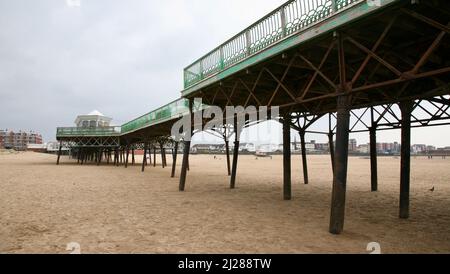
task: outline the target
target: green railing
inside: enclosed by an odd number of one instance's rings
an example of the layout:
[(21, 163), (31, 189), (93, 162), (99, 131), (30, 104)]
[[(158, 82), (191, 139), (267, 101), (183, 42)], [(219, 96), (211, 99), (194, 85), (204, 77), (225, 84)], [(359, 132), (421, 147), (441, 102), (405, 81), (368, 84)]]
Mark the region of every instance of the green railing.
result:
[[(167, 121), (177, 119), (189, 113), (189, 100), (182, 98), (150, 112), (119, 127), (95, 128), (61, 127), (57, 129), (57, 137), (68, 137), (91, 136), (120, 136)], [(194, 101), (194, 111), (205, 110), (209, 106), (198, 102)]]
[(94, 137), (109, 136), (119, 136), (121, 133), (121, 128), (119, 127), (111, 127), (93, 128), (89, 128), (69, 127), (61, 127), (57, 128), (57, 137), (62, 137), (83, 136), (90, 136)]
[(186, 99), (179, 99), (153, 111), (142, 116), (127, 123), (121, 126), (121, 130), (122, 134), (125, 134), (134, 131), (157, 124), (168, 120), (178, 118), (185, 114), (189, 113), (189, 101)]
[(269, 14), (198, 60), (191, 65), (184, 69), (184, 89), (188, 88), (205, 79), (236, 64), (252, 55), (260, 52), (279, 41), (289, 36), (297, 33), (322, 20), (331, 16), (356, 3), (363, 2), (366, 0), (291, 0)]
[[(181, 118), (183, 116), (189, 114), (189, 100), (183, 98), (172, 102), (164, 106), (142, 116), (136, 119), (125, 124), (121, 127), (121, 131), (122, 135), (144, 128), (152, 126), (169, 120)], [(194, 111), (203, 110), (209, 106), (198, 102), (194, 101)]]

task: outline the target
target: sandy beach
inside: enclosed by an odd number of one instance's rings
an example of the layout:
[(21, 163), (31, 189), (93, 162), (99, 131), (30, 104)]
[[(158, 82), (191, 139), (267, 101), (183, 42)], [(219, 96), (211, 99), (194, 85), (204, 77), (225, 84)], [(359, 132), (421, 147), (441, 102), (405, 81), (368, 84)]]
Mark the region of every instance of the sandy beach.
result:
[(80, 243), (82, 253), (368, 253), (365, 248), (369, 242), (379, 242), (383, 253), (450, 253), (450, 159), (413, 158), (411, 181), (411, 219), (402, 221), (398, 217), (400, 159), (392, 157), (379, 158), (379, 193), (370, 193), (370, 161), (362, 157), (352, 157), (349, 161), (349, 169), (345, 231), (342, 235), (335, 236), (328, 233), (332, 177), (329, 156), (309, 156), (310, 185), (303, 185), (300, 155), (293, 156), (293, 201), (282, 201), (282, 156), (271, 158), (240, 157), (236, 189), (230, 191), (224, 156), (220, 155), (215, 160), (213, 155), (192, 155), (185, 193), (178, 192), (179, 166), (176, 178), (170, 179), (170, 168), (148, 167), (142, 174), (139, 164), (127, 168), (102, 165), (79, 166), (67, 157), (62, 157), (60, 166), (55, 166), (56, 156), (29, 152), (25, 153), (0, 155), (0, 253), (69, 253), (66, 249), (68, 242)]

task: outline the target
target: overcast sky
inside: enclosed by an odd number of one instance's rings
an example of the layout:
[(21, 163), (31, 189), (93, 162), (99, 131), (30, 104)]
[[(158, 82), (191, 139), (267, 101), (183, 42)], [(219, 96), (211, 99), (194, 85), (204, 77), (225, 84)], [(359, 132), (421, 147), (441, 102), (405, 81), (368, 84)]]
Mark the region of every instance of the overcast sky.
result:
[[(45, 141), (55, 140), (56, 126), (72, 126), (77, 114), (85, 114), (95, 109), (113, 118), (115, 124), (119, 125), (180, 97), (183, 81), (183, 68), (284, 2), (284, 0), (180, 0), (161, 1), (141, 0), (126, 1), (112, 0), (81, 0), (79, 7), (76, 0), (0, 0), (0, 129), (33, 130), (43, 133)], [(427, 131), (421, 130), (413, 132), (413, 142), (441, 145), (450, 145), (442, 135), (450, 136), (448, 127)], [(381, 141), (399, 141), (398, 131), (379, 136)], [(366, 142), (366, 136), (358, 137), (360, 142)], [(311, 139), (326, 140), (311, 135)]]

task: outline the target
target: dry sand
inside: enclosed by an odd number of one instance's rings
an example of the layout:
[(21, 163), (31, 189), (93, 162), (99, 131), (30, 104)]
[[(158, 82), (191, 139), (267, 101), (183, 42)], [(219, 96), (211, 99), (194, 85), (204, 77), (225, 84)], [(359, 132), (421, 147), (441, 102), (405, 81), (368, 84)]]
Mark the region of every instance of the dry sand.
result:
[[(282, 201), (282, 157), (256, 159), (252, 156), (241, 156), (238, 170), (237, 189), (228, 190), (229, 178), (225, 175), (225, 157), (220, 155), (216, 161), (213, 156), (197, 155), (191, 157), (191, 170), (188, 176), (186, 192), (178, 193), (178, 178), (169, 179), (170, 169), (148, 167), (142, 174), (138, 165), (129, 168), (108, 166), (80, 166), (63, 156), (61, 166), (55, 166), (56, 156), (32, 153), (0, 155), (0, 253), (68, 253), (65, 246), (70, 242), (80, 242), (82, 253), (367, 253), (366, 247), (369, 242), (380, 242), (383, 253), (450, 253), (450, 159), (412, 159), (411, 216), (410, 220), (399, 220), (398, 215), (399, 175), (399, 158), (379, 158), (379, 193), (370, 193), (369, 160), (361, 158), (350, 158), (345, 231), (340, 237), (328, 234), (331, 188), (331, 174), (329, 156), (309, 156), (310, 185), (302, 185), (300, 156), (293, 156), (293, 201)], [(436, 191), (428, 191), (434, 186)]]

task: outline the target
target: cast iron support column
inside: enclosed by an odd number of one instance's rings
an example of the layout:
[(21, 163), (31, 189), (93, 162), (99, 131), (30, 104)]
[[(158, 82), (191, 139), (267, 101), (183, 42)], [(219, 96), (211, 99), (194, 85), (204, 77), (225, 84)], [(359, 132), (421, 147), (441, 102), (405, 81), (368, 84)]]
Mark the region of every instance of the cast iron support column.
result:
[(350, 114), (348, 109), (347, 96), (344, 95), (338, 98), (337, 127), (336, 141), (334, 173), (331, 210), (330, 231), (333, 234), (339, 234), (343, 231), (345, 212), (346, 188), (347, 173), (348, 153), (349, 131), (349, 126)]
[(402, 116), (401, 127), (401, 155), (400, 196), (400, 215), (399, 213), (401, 219), (409, 219), (410, 187), (410, 163), (411, 155), (410, 157), (411, 139), (411, 114), (413, 103), (411, 102), (401, 102), (400, 107)]
[(331, 160), (332, 171), (334, 175), (335, 165), (335, 156), (334, 139), (334, 134), (333, 132), (329, 132), (328, 136), (329, 142), (329, 148)]
[(156, 167), (156, 161), (157, 163), (156, 158), (156, 147), (153, 147), (153, 167)]
[[(152, 150), (151, 146), (147, 146), (148, 152), (148, 164), (151, 165), (152, 165)], [(147, 161), (145, 161), (145, 165), (147, 165)]]
[(100, 166), (102, 159), (103, 150), (101, 149), (99, 149), (98, 154), (98, 159), (97, 166)]
[(292, 195), (291, 192), (291, 137), (290, 135), (291, 131), (290, 122), (291, 124), (291, 118), (289, 113), (283, 115), (283, 188), (284, 200), (291, 200)]
[[(145, 167), (147, 160), (146, 153), (147, 155), (147, 145), (145, 142), (144, 146), (144, 150), (142, 165), (141, 171), (143, 172), (145, 171)], [(151, 158), (151, 155), (150, 156)]]
[(184, 140), (184, 153), (183, 157), (182, 166), (180, 177), (179, 187), (179, 191), (184, 191), (185, 189), (186, 178), (189, 159), (190, 148), (192, 135), (193, 135), (193, 118), (194, 120), (193, 113), (193, 99), (189, 99), (189, 116), (190, 121), (189, 126), (187, 139)]
[(132, 152), (132, 165), (135, 165), (135, 151), (133, 147)]
[(129, 151), (129, 146), (127, 146), (126, 149), (126, 153), (125, 164), (125, 168), (128, 168), (129, 155), (130, 149)]
[(171, 178), (174, 178), (175, 177), (176, 167), (177, 158), (178, 148), (178, 144), (180, 143), (176, 142), (174, 144), (174, 149), (172, 154), (173, 160), (172, 167)]
[(161, 142), (160, 145), (160, 150), (161, 158), (162, 168), (165, 168), (165, 164), (167, 163), (165, 163), (164, 154), (164, 146)]
[(371, 191), (374, 192), (378, 191), (378, 187), (377, 168), (377, 146), (376, 129), (377, 131), (376, 125), (370, 128), (370, 151), (371, 171)]
[(240, 141), (240, 131), (238, 128), (237, 117), (235, 117), (234, 123), (235, 137), (234, 148), (233, 159), (231, 176), (230, 183), (230, 188), (233, 189), (235, 188), (236, 177), (237, 173), (237, 168), (239, 152)]
[(57, 160), (57, 164), (58, 166), (60, 162), (60, 158), (62, 149), (62, 141), (60, 141), (58, 152)]
[(308, 172), (307, 161), (306, 146), (305, 135), (306, 133), (304, 129), (303, 129), (299, 131), (301, 142), (302, 159), (303, 165), (304, 184), (309, 184)]
[(333, 185), (330, 224), (330, 233), (334, 234), (338, 234), (342, 233), (344, 227), (346, 190), (348, 156), (349, 132), (350, 116), (349, 107), (350, 97), (346, 93), (351, 90), (346, 81), (346, 70), (345, 53), (342, 34), (338, 33), (338, 47), (339, 67), (340, 85), (338, 90), (341, 94), (337, 99), (337, 113), (336, 136), (336, 143)]
[(228, 176), (231, 176), (231, 170), (230, 159), (229, 146), (229, 142), (226, 138), (225, 136), (225, 144), (226, 156), (227, 166)]

